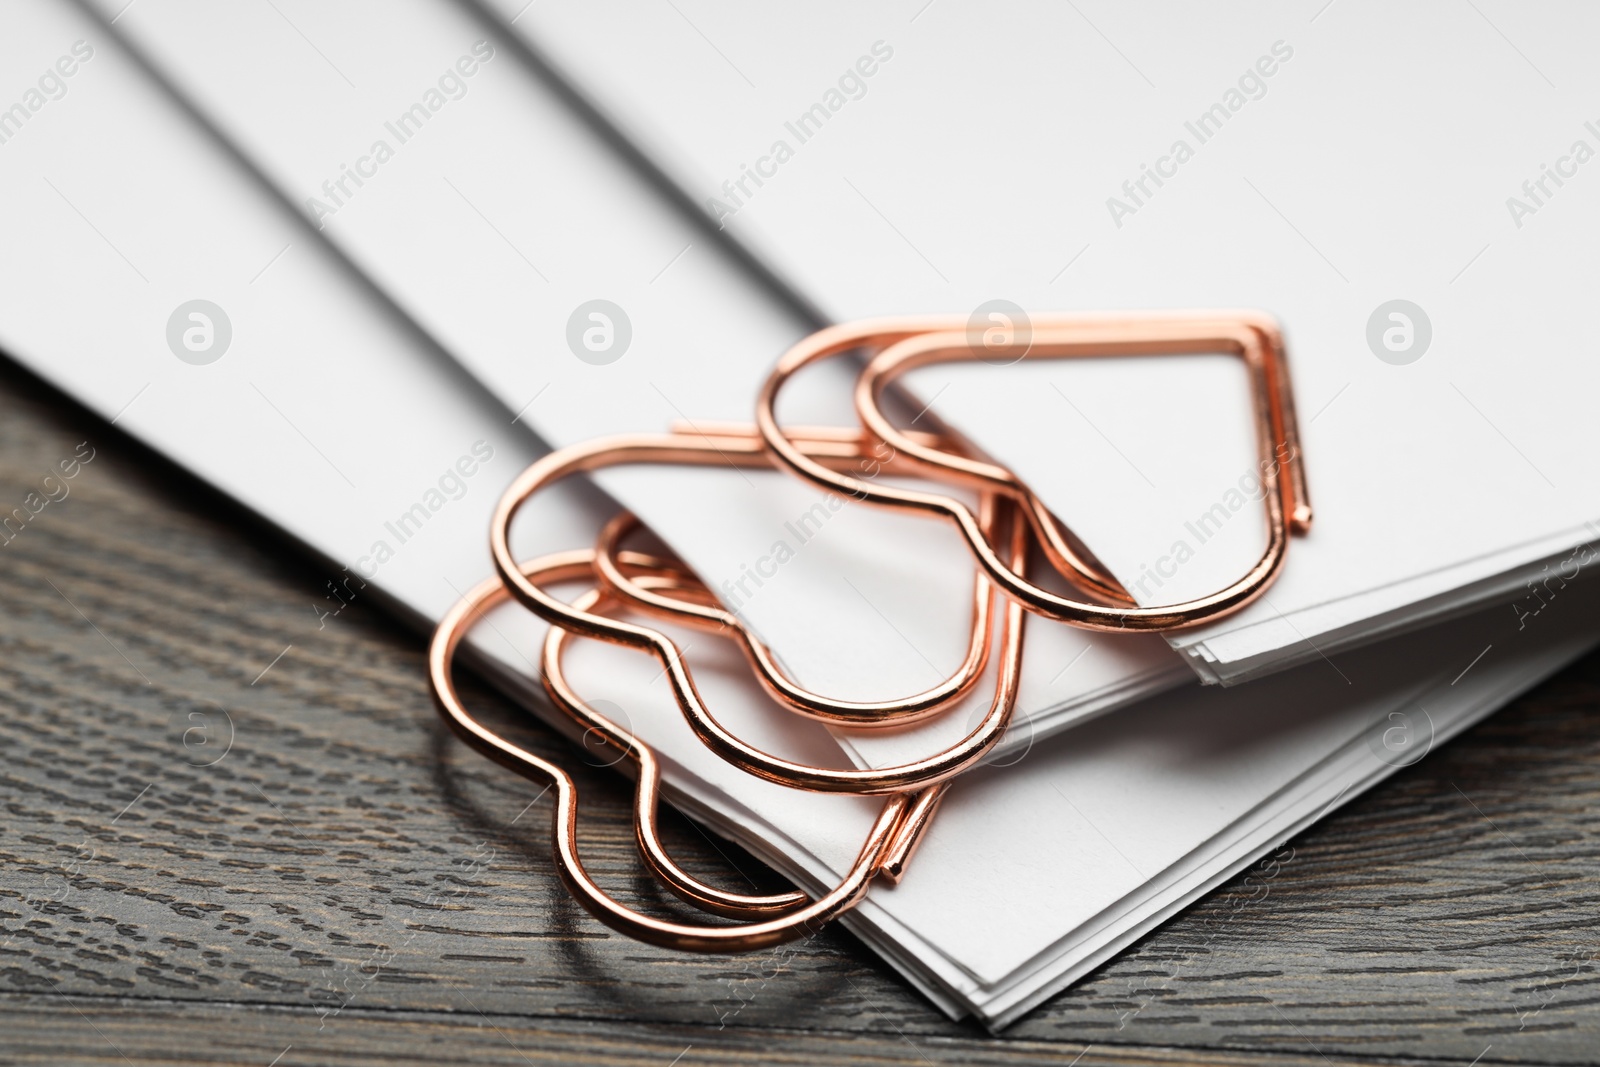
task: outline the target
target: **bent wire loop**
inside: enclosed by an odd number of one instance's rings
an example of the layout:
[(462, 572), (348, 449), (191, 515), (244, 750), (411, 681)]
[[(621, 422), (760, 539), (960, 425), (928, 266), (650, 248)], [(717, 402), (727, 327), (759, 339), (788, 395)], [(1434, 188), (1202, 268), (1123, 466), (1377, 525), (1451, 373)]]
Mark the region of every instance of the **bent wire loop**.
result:
[[(702, 584), (657, 583), (634, 576), (621, 558), (623, 541), (643, 526), (631, 512), (622, 511), (606, 524), (597, 540), (594, 567), (597, 579), (609, 592), (636, 610), (706, 632), (730, 637), (739, 647), (759, 684), (780, 703), (810, 719), (861, 729), (896, 728), (932, 717), (968, 694), (986, 668), (992, 642), (993, 591), (982, 571), (975, 572), (969, 642), (962, 665), (945, 681), (921, 693), (897, 700), (849, 701), (828, 698), (799, 686), (782, 671), (769, 649)], [(996, 505), (993, 496), (985, 493), (980, 502), (979, 522), (987, 531), (993, 527)]]
[[(1009, 602), (1000, 627), (1001, 661), (997, 674), (996, 693), (988, 713), (960, 742), (940, 754), (886, 768), (847, 770), (820, 768), (787, 760), (754, 747), (726, 729), (707, 708), (695, 684), (689, 666), (674, 642), (657, 630), (608, 617), (557, 598), (523, 573), (509, 549), (509, 525), (520, 505), (540, 489), (577, 470), (593, 469), (604, 456), (652, 456), (656, 446), (604, 444), (605, 453), (595, 453), (593, 444), (573, 446), (539, 460), (510, 486), (497, 509), (491, 533), (491, 547), (497, 570), (512, 596), (546, 621), (573, 634), (640, 649), (651, 653), (662, 667), (677, 705), (701, 742), (726, 761), (768, 781), (809, 791), (874, 795), (897, 792), (943, 781), (977, 763), (1002, 737), (1011, 715), (1021, 660), (1022, 614), (1018, 605)], [(1010, 521), (1011, 565), (1025, 570), (1025, 525)]]
[[(735, 614), (718, 604), (710, 593), (688, 600), (637, 587), (612, 561), (612, 543), (628, 532), (627, 516), (618, 516), (618, 525), (603, 531), (596, 567), (601, 582), (648, 614), (665, 617), (698, 629), (727, 633), (737, 642), (763, 688), (784, 706), (800, 715), (829, 723), (857, 727), (900, 727), (937, 713), (969, 694), (988, 665), (993, 631), (993, 595), (990, 581), (975, 568), (969, 638), (963, 660), (952, 675), (927, 690), (893, 701), (846, 701), (814, 693), (788, 678), (768, 649)], [(491, 547), (501, 576), (518, 574), (509, 546), (509, 520), (532, 494), (570, 474), (626, 463), (654, 463), (771, 468), (774, 464), (753, 428), (740, 433), (730, 429), (717, 436), (681, 433), (604, 438), (553, 452), (526, 470), (503, 495), (492, 526)], [(800, 447), (818, 462), (847, 467), (867, 462), (859, 431), (801, 430)], [(518, 600), (554, 625), (565, 626), (574, 609), (539, 594), (526, 580), (505, 578)], [(606, 639), (643, 648), (654, 643), (643, 631), (614, 628)], [(985, 490), (976, 521), (987, 531), (994, 525), (996, 504)], [(870, 461), (887, 470), (903, 469), (902, 461)]]
[(820, 721), (860, 728), (892, 728), (927, 719), (967, 694), (987, 665), (992, 637), (991, 617), (993, 600), (990, 584), (979, 571), (974, 578), (972, 627), (966, 657), (958, 671), (937, 686), (904, 700), (846, 701), (823, 697), (796, 684), (781, 669), (767, 647), (704, 586), (656, 583), (632, 574), (620, 559), (624, 540), (643, 526), (631, 512), (621, 511), (605, 525), (597, 542), (594, 567), (597, 580), (620, 601), (641, 612), (705, 632), (729, 636), (738, 645), (760, 686), (790, 710)]
[[(606, 743), (634, 759), (639, 772), (636, 811), (636, 837), (647, 864), (676, 896), (704, 910), (737, 918), (786, 913), (807, 904), (809, 899), (798, 892), (758, 898), (723, 892), (698, 881), (675, 864), (660, 843), (656, 821), (659, 793), (659, 765), (650, 749), (622, 730), (580, 697), (565, 676), (563, 658), (569, 634), (558, 627), (550, 627), (545, 640), (540, 667), (546, 689), (555, 704), (586, 730), (601, 737)], [(913, 803), (882, 856), (877, 873), (897, 883), (948, 781), (926, 788), (914, 796)], [(690, 587), (681, 576), (647, 575), (638, 580), (645, 585)], [(597, 588), (583, 595), (576, 603), (587, 610), (606, 599), (606, 591)]]
[[(554, 855), (562, 880), (589, 912), (614, 929), (656, 945), (700, 951), (752, 951), (808, 934), (858, 904), (875, 878), (898, 883), (953, 778), (978, 763), (1002, 737), (1015, 710), (1026, 611), (1096, 630), (1163, 631), (1207, 622), (1244, 607), (1274, 580), (1284, 563), (1289, 536), (1307, 531), (1311, 518), (1281, 337), (1273, 320), (1256, 312), (1224, 312), (1048, 317), (1033, 325), (1029, 339), (981, 346), (981, 356), (1048, 359), (1222, 351), (1241, 357), (1249, 374), (1268, 530), (1268, 548), (1243, 577), (1209, 596), (1160, 607), (1141, 607), (1021, 480), (952, 431), (912, 432), (896, 427), (883, 412), (883, 400), (898, 377), (920, 366), (980, 357), (966, 321), (952, 318), (887, 318), (822, 330), (787, 352), (760, 391), (754, 426), (721, 423), (586, 442), (548, 455), (522, 473), (498, 502), (489, 538), (497, 576), (477, 586), (441, 620), (430, 647), (429, 670), (437, 708), (456, 734), (481, 754), (555, 790)], [(573, 474), (634, 462), (785, 469), (822, 488), (865, 502), (951, 521), (975, 558), (968, 650), (959, 668), (936, 686), (898, 700), (850, 701), (811, 692), (784, 674), (768, 647), (682, 562), (626, 548), (642, 524), (625, 511), (604, 525), (594, 546), (519, 563), (509, 549), (509, 527), (523, 505), (540, 490)], [(761, 896), (729, 892), (703, 882), (675, 863), (658, 834), (661, 767), (655, 751), (584, 700), (565, 675), (564, 656), (577, 636), (647, 651), (661, 664), (676, 705), (702, 744), (750, 774), (788, 787), (823, 793), (882, 795), (886, 799), (856, 858), (837, 886), (816, 898), (797, 890)], [(707, 913), (738, 921), (735, 925), (698, 925), (650, 917), (610, 897), (586, 872), (577, 848), (577, 784), (564, 770), (487, 729), (466, 710), (452, 682), (452, 662), (460, 642), (485, 612), (512, 598), (551, 624), (541, 654), (541, 674), (550, 699), (584, 734), (619, 752), (636, 774), (633, 808), (636, 840), (645, 865), (677, 898)], [(937, 714), (969, 694), (987, 670), (995, 640), (1001, 649), (989, 711), (960, 741), (939, 753), (893, 767), (846, 771), (797, 763), (757, 749), (723, 726), (705, 705), (683, 653), (665, 633), (615, 616), (628, 611), (722, 636), (738, 645), (759, 684), (785, 709), (834, 726), (867, 729), (903, 726)], [(788, 379), (807, 366), (858, 349), (872, 353), (853, 391), (860, 427), (782, 427), (776, 419), (777, 398)], [(876, 481), (882, 472), (922, 477), (976, 492), (977, 510), (955, 497)], [(1081, 599), (1058, 595), (1028, 580), (1028, 556), (1034, 546)], [(568, 603), (547, 587), (582, 580), (592, 586)], [(996, 626), (997, 592), (1006, 597)]]
[[(562, 881), (592, 915), (612, 928), (646, 942), (672, 948), (724, 952), (754, 951), (807, 935), (858, 903), (874, 877), (914, 848), (935, 799), (914, 798), (904, 793), (888, 797), (847, 875), (831, 891), (813, 900), (796, 894), (794, 898), (743, 898), (713, 890), (671, 866), (679, 881), (692, 887), (690, 902), (721, 905), (724, 913), (770, 915), (752, 922), (730, 926), (693, 925), (650, 917), (615, 900), (591, 878), (582, 862), (577, 843), (577, 786), (568, 772), (485, 728), (467, 711), (454, 686), (451, 667), (458, 644), (484, 612), (507, 599), (507, 588), (497, 579), (487, 580), (469, 592), (441, 621), (429, 649), (429, 670), (438, 709), (456, 734), (471, 747), (510, 770), (536, 781), (547, 781), (557, 796), (553, 814), (554, 855)], [(655, 800), (659, 769), (652, 750), (590, 709), (583, 720), (623, 745), (636, 760), (641, 786), (636, 792), (636, 813)], [(588, 568), (589, 552), (563, 554), (530, 563), (527, 571), (545, 581), (572, 576), (572, 567)]]
[[(878, 350), (857, 382), (855, 400), (865, 428), (924, 471), (944, 479), (1015, 495), (1021, 480), (998, 465), (928, 445), (896, 429), (880, 411), (881, 396), (895, 377), (919, 365), (979, 358), (964, 321), (947, 317), (882, 319), (824, 329), (803, 340), (784, 355), (762, 387), (757, 404), (758, 430), (777, 461), (811, 483), (867, 503), (939, 517), (954, 523), (986, 575), (1011, 599), (1046, 617), (1101, 631), (1168, 631), (1209, 622), (1243, 608), (1262, 593), (1284, 566), (1289, 535), (1308, 531), (1311, 517), (1281, 336), (1271, 318), (1252, 312), (1182, 312), (1138, 315), (1051, 317), (1033, 323), (1030, 340), (982, 348), (982, 356), (1012, 355), (1016, 360), (1225, 352), (1241, 357), (1249, 375), (1269, 539), (1261, 558), (1238, 580), (1211, 595), (1153, 608), (1079, 600), (1051, 593), (1007, 566), (969, 507), (954, 497), (864, 481), (817, 463), (792, 441), (776, 419), (777, 399), (786, 382), (804, 367), (863, 347)], [(1083, 588), (1079, 568), (1062, 569), (1054, 552), (1045, 553), (1067, 581)], [(1038, 517), (1030, 492), (1019, 499), (1028, 515)]]

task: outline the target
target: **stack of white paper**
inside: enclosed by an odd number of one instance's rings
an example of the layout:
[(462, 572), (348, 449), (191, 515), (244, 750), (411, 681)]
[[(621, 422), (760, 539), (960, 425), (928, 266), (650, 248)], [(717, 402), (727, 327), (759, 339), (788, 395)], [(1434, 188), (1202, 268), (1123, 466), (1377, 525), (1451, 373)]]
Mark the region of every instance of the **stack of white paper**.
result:
[[(0, 347), (328, 557), (331, 578), (386, 597), (423, 626), (489, 571), (484, 535), (498, 493), (545, 445), (616, 431), (658, 429), (675, 420), (748, 420), (755, 385), (781, 350), (810, 328), (572, 112), (501, 28), (444, 0), (324, 7), (285, 0), (258, 11), (164, 0), (81, 11), (29, 0), (0, 13), (0, 68), (43, 72), (0, 142), (0, 189), (21, 211), (0, 256)], [(1160, 639), (1113, 639), (1032, 621), (1019, 720), (997, 765), (956, 784), (904, 884), (875, 890), (847, 922), (944, 1009), (1004, 1024), (1295, 832), (1590, 648), (1600, 637), (1574, 589), (1532, 620), (1505, 605), (1232, 690), (1203, 690)], [(912, 520), (846, 508), (740, 610), (802, 680), (837, 695), (890, 696), (928, 685), (960, 660), (970, 567), (954, 536)], [(1306, 441), (1320, 523), (1355, 533), (1298, 545), (1272, 600), (1301, 629), (1325, 607), (1364, 630), (1461, 608), (1520, 565), (1574, 541), (1561, 525), (1588, 483), (1576, 462), (1545, 468), (1573, 490), (1435, 548), (1437, 566), (1347, 575), (1363, 531), (1411, 530), (1413, 510), (1379, 521), (1350, 471), (1395, 447), (1390, 438), (1357, 452), (1347, 428)], [(834, 882), (852, 859), (877, 802), (783, 791), (718, 761), (687, 730), (646, 658), (582, 643), (571, 658), (582, 691), (622, 706), (639, 735), (662, 752), (673, 798), (814, 890)], [(761, 556), (817, 495), (780, 474), (665, 470), (608, 471), (596, 481), (643, 517), (715, 587)], [(1051, 480), (1047, 455), (1075, 432), (1056, 411), (993, 419), (995, 397), (1024, 383), (1021, 375), (926, 392), (954, 422), (1035, 483), (1129, 584), (1138, 526), (1158, 529), (1165, 497), (1097, 483), (1119, 507), (1077, 507), (1085, 483)], [(722, 718), (758, 745), (822, 763), (882, 764), (929, 750), (965, 725), (985, 696), (920, 730), (863, 740), (774, 713), (730, 648), (686, 636), (703, 690)], [(536, 503), (517, 540), (527, 555), (585, 544), (616, 504), (578, 481)], [(479, 660), (542, 714), (531, 658), (543, 628), (525, 612), (503, 608), (476, 637)], [(565, 342), (573, 308), (598, 297), (627, 309), (631, 347), (612, 363), (585, 362)], [(1270, 624), (1221, 625), (1184, 650), (1253, 671), (1294, 657)], [(1189, 460), (1228, 463), (1242, 423), (1225, 418), (1203, 449), (1157, 448), (1128, 460), (1183, 503)], [(806, 293), (830, 311), (904, 310), (920, 301), (883, 295), (896, 269), (853, 291), (802, 277)], [(847, 378), (822, 375), (790, 417), (844, 422)], [(1304, 406), (1325, 321), (1309, 311), (1290, 333)], [(1091, 395), (1130, 386), (1079, 377), (1070, 395), (1112, 441), (1122, 433)], [(757, 252), (789, 276), (810, 242), (783, 237), (774, 219)], [(664, 123), (665, 137), (639, 141), (667, 163), (699, 147), (690, 134)], [(1181, 414), (1164, 391), (1172, 380), (1134, 372), (1152, 413)], [(184, 343), (184, 307), (207, 300), (212, 334)], [(1216, 276), (1238, 286), (1283, 282), (1234, 263), (1229, 251)], [(641, 84), (596, 66), (620, 100)], [(1516, 481), (1491, 464), (1479, 480), (1492, 493)], [(1465, 515), (1479, 495), (1423, 499)], [(992, 252), (956, 259), (974, 273), (998, 261)], [(1078, 303), (1018, 289), (1034, 307)], [(1177, 303), (1275, 303), (1270, 287), (1256, 298)], [(542, 11), (516, 24), (554, 34)], [(1088, 716), (1172, 689), (1085, 725)]]

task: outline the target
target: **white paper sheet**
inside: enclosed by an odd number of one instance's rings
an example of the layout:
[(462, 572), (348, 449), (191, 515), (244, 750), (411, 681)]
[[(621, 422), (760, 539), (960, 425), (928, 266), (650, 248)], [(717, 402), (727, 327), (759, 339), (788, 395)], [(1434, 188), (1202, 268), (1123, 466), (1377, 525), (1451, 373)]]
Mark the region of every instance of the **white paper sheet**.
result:
[[(1600, 189), (1586, 165), (1600, 149), (1585, 51), (1600, 14), (1572, 2), (1531, 12), (1508, 5), (1240, 4), (1229, 6), (823, 4), (751, 18), (723, 3), (591, 5), (487, 0), (701, 204), (801, 294), (836, 320), (902, 311), (965, 312), (998, 297), (1033, 310), (1258, 307), (1278, 315), (1288, 335), (1317, 526), (1267, 599), (1227, 621), (1170, 638), (1205, 677), (1234, 681), (1460, 607), (1484, 580), (1522, 567), (1518, 585), (1554, 568), (1600, 512), (1600, 470), (1590, 460), (1588, 399), (1600, 375), (1586, 309), (1596, 274), (1577, 236), (1600, 222)], [(1241, 383), (1220, 367), (1168, 368), (1027, 364), (922, 371), (913, 383), (938, 411), (1027, 479), (1147, 604), (1224, 586), (1259, 550), (1260, 522), (1228, 492), (1253, 470)]]

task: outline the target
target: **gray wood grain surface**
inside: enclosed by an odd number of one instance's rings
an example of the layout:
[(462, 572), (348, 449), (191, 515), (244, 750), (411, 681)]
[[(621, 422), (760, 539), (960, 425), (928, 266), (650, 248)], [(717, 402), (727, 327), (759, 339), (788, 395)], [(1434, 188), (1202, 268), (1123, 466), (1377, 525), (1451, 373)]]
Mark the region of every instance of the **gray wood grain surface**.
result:
[[(1600, 738), (1600, 657), (1591, 657), (1292, 842), (1270, 874), (1228, 885), (999, 1037), (945, 1019), (848, 935), (835, 931), (756, 957), (688, 956), (639, 945), (594, 924), (557, 885), (547, 856), (549, 805), (535, 787), (470, 754), (441, 727), (427, 697), (421, 641), (362, 600), (319, 622), (329, 568), (196, 481), (4, 361), (0, 361), (0, 513), (21, 505), (50, 469), (87, 442), (95, 457), (0, 552), (0, 1062), (53, 1063), (695, 1063), (1082, 1063), (1600, 1063)], [(624, 789), (603, 770), (584, 771), (586, 849), (607, 884), (658, 898), (635, 864)], [(749, 856), (673, 816), (668, 839), (689, 865), (715, 879), (780, 885)], [(530, 747), (571, 763), (565, 744), (503, 700), (469, 684), (473, 699)]]

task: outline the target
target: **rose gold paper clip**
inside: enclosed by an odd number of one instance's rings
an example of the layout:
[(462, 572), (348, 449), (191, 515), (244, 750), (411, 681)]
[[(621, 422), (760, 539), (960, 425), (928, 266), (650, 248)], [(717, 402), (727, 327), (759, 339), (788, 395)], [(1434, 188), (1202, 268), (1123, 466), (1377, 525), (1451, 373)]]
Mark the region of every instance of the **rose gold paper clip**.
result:
[[(1004, 593), (1038, 614), (1098, 631), (1164, 631), (1204, 624), (1242, 609), (1270, 586), (1284, 564), (1289, 536), (1309, 530), (1311, 516), (1281, 335), (1271, 318), (1255, 312), (1177, 312), (1088, 316), (1053, 316), (1035, 321), (1028, 341), (983, 349), (983, 355), (1033, 359), (1186, 354), (1200, 351), (1233, 354), (1244, 362), (1250, 379), (1269, 542), (1261, 558), (1238, 580), (1213, 594), (1177, 604), (1146, 608), (1081, 600), (1056, 595), (1008, 569), (969, 507), (950, 495), (897, 488), (851, 477), (814, 461), (788, 437), (775, 416), (778, 396), (789, 379), (806, 366), (863, 348), (877, 352), (857, 382), (855, 401), (864, 426), (933, 478), (1014, 494), (1021, 481), (1003, 468), (925, 444), (897, 430), (878, 408), (883, 392), (896, 376), (919, 365), (979, 358), (965, 321), (943, 317), (882, 319), (829, 328), (811, 335), (785, 354), (762, 388), (757, 405), (757, 426), (777, 461), (809, 482), (862, 502), (946, 519), (955, 525), (984, 572)], [(1062, 577), (1082, 587), (1082, 567), (1062, 569)], [(1019, 498), (1032, 515), (1032, 493)]]

